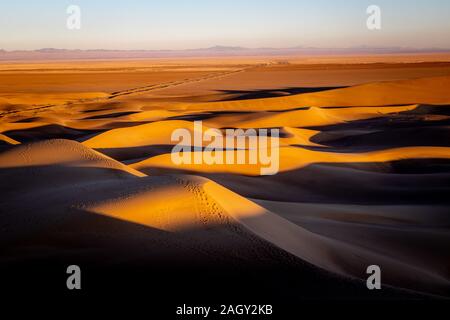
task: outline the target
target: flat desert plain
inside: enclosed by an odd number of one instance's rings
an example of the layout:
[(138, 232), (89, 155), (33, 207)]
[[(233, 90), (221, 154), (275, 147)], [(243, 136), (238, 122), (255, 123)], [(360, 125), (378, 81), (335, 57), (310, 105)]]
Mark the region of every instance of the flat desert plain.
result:
[[(65, 267), (77, 263), (87, 275), (86, 286), (92, 290), (145, 287), (164, 298), (187, 295), (200, 286), (203, 298), (214, 299), (218, 295), (275, 298), (287, 300), (332, 298), (384, 299), (450, 297), (450, 58), (449, 54), (413, 56), (321, 57), (270, 57), (40, 62), (1, 63), (0, 68), (0, 236), (2, 274), (10, 274), (11, 286), (19, 287), (37, 279), (48, 286), (65, 287)], [(261, 177), (253, 165), (176, 165), (171, 161), (172, 133), (181, 127), (193, 132), (195, 120), (202, 120), (204, 128), (280, 129), (279, 174)], [(378, 265), (382, 272), (382, 290), (369, 291), (366, 286), (369, 265)]]

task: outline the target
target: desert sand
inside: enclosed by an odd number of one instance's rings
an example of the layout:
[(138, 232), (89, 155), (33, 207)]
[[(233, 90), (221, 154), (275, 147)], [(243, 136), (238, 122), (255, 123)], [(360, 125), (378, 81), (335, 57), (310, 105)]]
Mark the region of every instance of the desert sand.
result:
[[(367, 265), (379, 265), (383, 272), (383, 284), (402, 297), (421, 296), (450, 297), (450, 199), (450, 64), (447, 56), (431, 59), (395, 56), (382, 59), (370, 57), (341, 59), (252, 58), (166, 60), (2, 63), (0, 67), (0, 230), (1, 263), (6, 268), (37, 261), (75, 260), (102, 266), (153, 266), (170, 262), (179, 266), (206, 264), (211, 271), (218, 265), (289, 266), (292, 275), (304, 277), (320, 272), (336, 296), (358, 295), (365, 285)], [(193, 130), (194, 120), (201, 120), (207, 128), (280, 128), (280, 172), (272, 176), (259, 176), (259, 167), (254, 165), (175, 165), (171, 160), (171, 133), (178, 128)], [(286, 296), (309, 296), (298, 285)]]

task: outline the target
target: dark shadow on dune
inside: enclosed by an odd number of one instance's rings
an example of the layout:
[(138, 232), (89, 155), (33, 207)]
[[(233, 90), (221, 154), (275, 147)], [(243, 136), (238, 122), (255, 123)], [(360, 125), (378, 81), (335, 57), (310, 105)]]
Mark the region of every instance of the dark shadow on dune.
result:
[(9, 137), (22, 143), (33, 142), (51, 139), (62, 139), (75, 140), (81, 142), (89, 139), (104, 132), (112, 129), (130, 127), (153, 122), (154, 121), (140, 121), (136, 122), (128, 121), (122, 122), (112, 122), (105, 125), (105, 128), (99, 129), (75, 129), (57, 124), (51, 124), (27, 129), (13, 130), (2, 132)]
[(279, 173), (273, 176), (260, 176), (256, 177), (221, 173), (210, 174), (206, 173), (188, 172), (170, 169), (152, 168), (141, 169), (142, 172), (154, 174), (185, 174), (190, 173), (206, 177), (245, 197), (256, 199), (276, 201), (339, 204), (386, 205), (396, 205), (405, 204), (416, 205), (427, 204), (431, 205), (435, 204), (450, 205), (450, 160), (438, 159), (409, 159), (390, 162), (368, 163), (320, 163), (309, 165), (300, 169)]
[(393, 148), (421, 146), (440, 147), (450, 147), (450, 127), (446, 126), (423, 126), (404, 128), (393, 128), (386, 130), (377, 131), (374, 127), (365, 132), (352, 132), (351, 122), (348, 129), (328, 131), (319, 133), (312, 137), (311, 141), (325, 146), (324, 147), (299, 145), (297, 146), (310, 150), (343, 153), (351, 153), (366, 152), (382, 150)]
[(228, 101), (245, 100), (269, 98), (292, 95), (298, 94), (313, 93), (331, 90), (346, 88), (347, 87), (343, 86), (338, 87), (294, 87), (271, 89), (249, 90), (217, 90), (224, 94), (230, 95), (230, 97), (219, 100), (220, 101)]
[(0, 140), (0, 153), (4, 151), (8, 150), (14, 147), (14, 145), (2, 140)]
[(377, 105), (369, 106), (371, 105), (363, 106), (358, 105), (342, 106), (323, 106), (319, 108), (326, 109), (342, 109), (361, 108), (383, 108), (398, 107), (411, 106), (411, 104), (388, 104), (386, 105)]
[(130, 111), (126, 112), (123, 112), (113, 113), (101, 115), (93, 116), (84, 118), (81, 120), (88, 120), (105, 119), (116, 118), (129, 115), (135, 114), (141, 112), (139, 111)]
[(114, 159), (128, 164), (136, 162), (156, 156), (171, 153), (174, 146), (172, 145), (149, 145), (147, 146), (130, 147), (116, 148), (96, 148), (95, 150), (110, 157)]
[[(342, 109), (361, 108), (375, 108), (373, 107), (380, 108), (398, 107), (401, 106), (410, 106), (410, 104), (397, 104), (393, 105), (373, 106), (323, 106), (318, 108), (326, 110), (327, 109)], [(285, 109), (265, 110), (265, 112), (271, 112), (278, 113), (294, 111), (303, 110), (308, 110), (312, 108), (309, 106), (303, 106), (301, 107), (296, 107), (288, 109)], [(256, 112), (258, 111), (253, 111)]]
[(12, 197), (19, 197), (24, 193), (41, 188), (55, 189), (54, 191), (64, 186), (69, 186), (79, 184), (99, 183), (118, 180), (119, 181), (137, 178), (128, 172), (117, 169), (103, 168), (95, 168), (71, 166), (70, 164), (62, 164), (58, 165), (48, 165), (4, 168), (0, 168), (0, 179), (3, 181), (9, 181), (9, 184), (0, 184), (0, 192), (2, 196), (1, 201), (3, 204)]
[(28, 118), (22, 119), (15, 121), (12, 122), (14, 123), (30, 123), (34, 122), (39, 121), (39, 118), (37, 117), (32, 117)]
[(22, 142), (31, 142), (44, 140), (49, 139), (67, 139), (76, 140), (85, 136), (88, 135), (101, 132), (103, 130), (78, 130), (55, 124), (50, 124), (42, 126), (26, 129), (17, 130), (13, 130), (5, 132), (8, 136), (15, 140)]
[(384, 130), (404, 128), (439, 126), (450, 126), (450, 117), (447, 117), (450, 112), (450, 107), (445, 105), (420, 105), (413, 110), (388, 114), (378, 117), (367, 119), (351, 121), (331, 125), (321, 126), (315, 126), (307, 127), (308, 129), (326, 132), (344, 130), (363, 130), (367, 129), (376, 130)]
[[(89, 109), (86, 109), (86, 107), (82, 107), (80, 111), (78, 112), (83, 113), (91, 113), (95, 112), (111, 110), (111, 111), (121, 107), (121, 103), (119, 102), (110, 102), (106, 103), (102, 102), (104, 103), (96, 104), (95, 103), (89, 106)], [(92, 107), (92, 106), (96, 106), (97, 107)]]
[[(423, 295), (389, 287), (375, 293), (367, 290), (365, 282), (334, 275), (302, 261), (262, 240), (257, 240), (235, 233), (226, 237), (222, 226), (211, 227), (209, 231), (191, 230), (181, 234), (168, 232), (82, 211), (76, 213), (72, 224), (66, 224), (42, 234), (29, 237), (3, 248), (1, 271), (5, 276), (1, 286), (9, 292), (31, 293), (37, 291), (41, 294), (68, 294), (65, 284), (67, 277), (66, 270), (69, 265), (77, 264), (82, 268), (83, 294), (103, 294), (107, 296), (123, 296), (141, 298), (143, 293), (146, 301), (157, 301), (163, 305), (166, 300), (172, 304), (182, 304), (194, 299), (207, 303), (237, 303), (241, 301), (266, 300), (270, 303), (295, 303), (302, 299), (313, 301), (328, 299), (386, 300), (428, 298)], [(212, 238), (217, 241), (207, 241)]]
[(266, 112), (280, 113), (293, 111), (308, 110), (312, 107), (295, 107), (295, 108), (279, 110), (267, 110)]
[(203, 112), (191, 114), (176, 116), (170, 117), (165, 120), (177, 120), (196, 121), (205, 120), (213, 118), (222, 115), (235, 115), (250, 114), (255, 112), (249, 111), (206, 111), (208, 112)]
[(310, 139), (312, 142), (323, 145), (325, 147), (298, 145), (300, 147), (312, 150), (345, 153), (374, 151), (392, 148), (421, 146), (440, 147), (450, 147), (450, 106), (443, 106), (421, 105), (413, 110), (395, 113), (380, 117), (362, 120), (357, 120), (326, 126), (314, 127), (310, 127), (310, 129), (321, 131)]
[(413, 109), (415, 110), (402, 112), (402, 114), (409, 115), (423, 115), (427, 114), (440, 115), (450, 116), (450, 105), (420, 105)]

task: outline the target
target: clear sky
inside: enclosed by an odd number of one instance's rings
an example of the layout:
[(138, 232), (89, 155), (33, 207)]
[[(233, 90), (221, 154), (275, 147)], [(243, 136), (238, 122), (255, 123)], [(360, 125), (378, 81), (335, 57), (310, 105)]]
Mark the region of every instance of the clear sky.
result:
[[(257, 47), (285, 47), (304, 46), (327, 47), (380, 46), (398, 46), (422, 48), (429, 47), (450, 48), (450, 0), (239, 0), (54, 0), (31, 1), (27, 0), (2, 0), (0, 4), (0, 48), (9, 50), (18, 49), (58, 48), (77, 49), (177, 49), (210, 47), (215, 45)], [(382, 11), (382, 30), (370, 32), (366, 27), (366, 8), (372, 4), (378, 5)], [(66, 29), (67, 7), (73, 4), (81, 7), (81, 30), (70, 30)]]

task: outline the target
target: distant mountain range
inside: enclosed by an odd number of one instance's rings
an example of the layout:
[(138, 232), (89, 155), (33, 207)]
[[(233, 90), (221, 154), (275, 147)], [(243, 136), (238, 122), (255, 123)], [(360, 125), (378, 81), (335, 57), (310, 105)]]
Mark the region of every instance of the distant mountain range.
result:
[(186, 57), (197, 57), (254, 56), (275, 56), (314, 55), (339, 55), (362, 54), (382, 54), (405, 53), (429, 53), (450, 52), (450, 49), (435, 48), (419, 49), (415, 48), (393, 47), (369, 47), (365, 46), (345, 48), (323, 48), (307, 47), (277, 48), (251, 48), (228, 46), (215, 46), (206, 48), (179, 50), (106, 50), (102, 49), (82, 50), (59, 49), (53, 48), (44, 48), (36, 50), (20, 50), (12, 51), (0, 50), (0, 61), (31, 60), (67, 60), (90, 59), (134, 59), (157, 58)]

